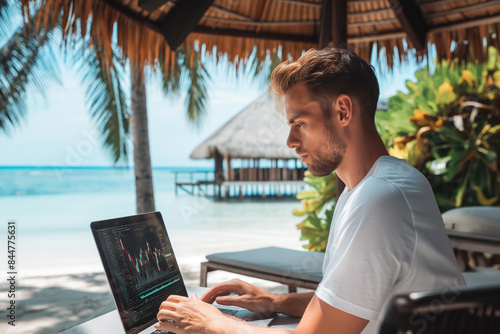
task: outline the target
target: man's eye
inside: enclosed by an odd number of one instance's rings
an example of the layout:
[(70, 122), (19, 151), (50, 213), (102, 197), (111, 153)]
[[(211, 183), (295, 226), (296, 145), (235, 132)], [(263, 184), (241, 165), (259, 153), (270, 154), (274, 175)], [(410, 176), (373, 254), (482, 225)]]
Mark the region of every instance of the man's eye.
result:
[(296, 127), (300, 127), (298, 128), (302, 127), (303, 123), (298, 123), (297, 121), (296, 126)]

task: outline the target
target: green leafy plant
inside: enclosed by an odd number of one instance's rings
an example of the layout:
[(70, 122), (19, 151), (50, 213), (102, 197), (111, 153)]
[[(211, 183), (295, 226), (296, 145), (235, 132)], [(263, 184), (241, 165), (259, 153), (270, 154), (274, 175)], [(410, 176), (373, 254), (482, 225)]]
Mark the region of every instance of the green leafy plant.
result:
[(301, 230), (301, 240), (307, 240), (308, 244), (304, 245), (304, 248), (314, 251), (325, 251), (334, 210), (335, 209), (336, 179), (336, 174), (334, 173), (324, 177), (315, 177), (308, 171), (306, 171), (304, 181), (313, 189), (304, 190), (297, 194), (297, 198), (300, 199), (303, 206), (302, 208), (293, 210), (293, 215), (301, 217), (306, 216), (306, 218), (296, 226)]
[(444, 61), (436, 66), (435, 72), (431, 73), (425, 68), (415, 74), (417, 82), (407, 81), (408, 94), (399, 92), (389, 100), (387, 113), (377, 113), (377, 125), (388, 147), (390, 154), (402, 158), (423, 172), (430, 181), (442, 212), (455, 207), (475, 205), (493, 205), (498, 202), (498, 182), (500, 175), (498, 168), (500, 143), (500, 58), (496, 49), (489, 47), (489, 61), (484, 64), (464, 64), (457, 61), (450, 62)]

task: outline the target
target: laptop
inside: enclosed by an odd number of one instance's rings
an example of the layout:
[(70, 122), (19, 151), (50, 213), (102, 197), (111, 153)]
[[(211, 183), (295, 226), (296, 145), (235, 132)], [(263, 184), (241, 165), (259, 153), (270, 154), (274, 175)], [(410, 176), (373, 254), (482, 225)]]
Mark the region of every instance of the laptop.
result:
[[(157, 322), (157, 314), (161, 303), (171, 295), (189, 296), (180, 271), (160, 212), (144, 214), (92, 222), (91, 228), (106, 274), (119, 315), (126, 334), (152, 333), (156, 330), (153, 325)], [(268, 313), (259, 314), (240, 308), (224, 306), (220, 311), (247, 320), (258, 326), (268, 326), (275, 314)]]

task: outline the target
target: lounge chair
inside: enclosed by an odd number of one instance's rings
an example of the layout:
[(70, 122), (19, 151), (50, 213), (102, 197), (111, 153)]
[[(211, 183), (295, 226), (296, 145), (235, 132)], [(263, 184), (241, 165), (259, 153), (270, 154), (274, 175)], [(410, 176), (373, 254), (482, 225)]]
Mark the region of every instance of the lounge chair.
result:
[[(200, 286), (206, 287), (208, 272), (220, 270), (281, 283), (287, 285), (290, 292), (296, 292), (297, 287), (315, 289), (322, 278), (322, 268), (324, 253), (300, 251), (277, 247), (267, 247), (242, 251), (210, 254), (206, 256), (208, 261), (201, 263)], [(466, 251), (485, 252), (496, 254), (500, 254), (500, 207), (468, 207), (451, 210), (442, 215), (453, 248)], [(500, 270), (485, 268), (475, 268), (463, 274), (469, 287), (474, 287), (500, 284)]]
[(277, 247), (265, 247), (243, 251), (219, 253), (207, 255), (206, 257), (208, 261), (201, 263), (200, 286), (207, 287), (207, 273), (216, 270), (220, 270), (276, 282), (288, 285), (289, 292), (296, 292), (296, 288), (300, 287), (314, 290), (322, 279), (322, 266), (325, 253), (301, 251)]

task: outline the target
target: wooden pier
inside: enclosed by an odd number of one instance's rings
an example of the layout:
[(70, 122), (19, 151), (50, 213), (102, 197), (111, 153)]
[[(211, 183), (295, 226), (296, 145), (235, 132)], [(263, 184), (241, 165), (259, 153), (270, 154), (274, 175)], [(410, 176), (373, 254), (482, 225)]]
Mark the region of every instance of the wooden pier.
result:
[(246, 197), (259, 196), (264, 198), (268, 196), (274, 196), (278, 197), (287, 196), (294, 196), (304, 188), (306, 184), (302, 181), (298, 180), (293, 181), (278, 180), (274, 181), (226, 181), (221, 183), (219, 187), (220, 189), (219, 197), (223, 196), (227, 198), (233, 197), (237, 197), (241, 198)]
[[(174, 174), (175, 190), (175, 194), (178, 195), (178, 191), (179, 189), (191, 195), (195, 195), (197, 189), (199, 191), (196, 193), (200, 194), (203, 187), (207, 187), (215, 184), (213, 180), (213, 177), (214, 172), (211, 170), (205, 170), (195, 169), (189, 170), (183, 169), (185, 170), (176, 170), (172, 171)], [(179, 175), (188, 175), (188, 180), (179, 180)], [(195, 175), (202, 174), (203, 176), (203, 180), (195, 180)]]
[[(259, 159), (255, 159), (238, 161), (239, 167), (233, 168), (233, 162), (230, 157), (226, 157), (224, 166), (221, 160), (217, 161), (215, 171), (184, 170), (174, 171), (175, 177), (175, 193), (179, 194), (179, 189), (190, 195), (199, 195), (222, 198), (247, 197), (265, 197), (270, 196), (275, 197), (294, 196), (303, 189), (306, 185), (303, 180), (305, 169), (302, 165), (297, 165), (294, 160), (290, 161), (274, 159), (268, 161), (267, 167), (260, 167), (260, 163)], [(202, 174), (205, 176), (201, 179), (195, 179), (195, 174)], [(183, 181), (178, 177), (185, 174)]]

